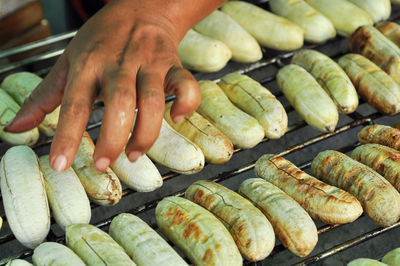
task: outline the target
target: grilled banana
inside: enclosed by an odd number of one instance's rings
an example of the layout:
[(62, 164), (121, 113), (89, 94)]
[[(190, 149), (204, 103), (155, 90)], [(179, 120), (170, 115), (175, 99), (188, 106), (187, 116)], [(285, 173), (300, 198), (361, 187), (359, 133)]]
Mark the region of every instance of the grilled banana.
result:
[(66, 231), (66, 245), (73, 250), (87, 265), (92, 266), (102, 265), (113, 266), (121, 265), (132, 266), (136, 265), (125, 252), (125, 250), (106, 233), (100, 229), (90, 224), (76, 224), (67, 226)]
[[(43, 79), (35, 74), (28, 72), (18, 72), (20, 73), (15, 73), (8, 76), (4, 79), (0, 87), (6, 91), (19, 105), (22, 105), (23, 103), (29, 96), (39, 84)], [(55, 132), (58, 122), (60, 107), (57, 107), (54, 111), (46, 115), (44, 119), (38, 127), (39, 131), (48, 136), (53, 136)]]
[(376, 27), (385, 37), (394, 43), (399, 47), (400, 45), (400, 25), (394, 22), (387, 21), (379, 24)]
[(0, 171), (1, 193), (8, 224), (17, 240), (25, 246), (29, 248), (33, 248), (40, 244), (46, 237), (50, 228), (50, 219), (49, 208), (42, 173), (39, 166), (38, 158), (32, 149), (26, 146), (16, 146), (7, 150), (1, 161)]
[(185, 193), (186, 198), (210, 211), (221, 221), (230, 232), (239, 250), (246, 259), (252, 261), (257, 261), (265, 259), (271, 252), (275, 243), (275, 237), (273, 229), (271, 225), (262, 212), (252, 205), (249, 201), (233, 191), (217, 183), (205, 180), (199, 180), (188, 187)]
[(264, 131), (261, 125), (257, 121), (256, 119), (245, 113), (233, 105), (218, 85), (212, 81), (201, 81), (199, 82), (201, 93), (202, 101), (197, 111), (225, 134), (227, 135), (234, 145), (241, 148), (251, 148), (258, 144), (264, 138)]
[(383, 125), (375, 124), (376, 125), (365, 126), (358, 134), (358, 138), (361, 143), (374, 143), (379, 144), (390, 147), (399, 151), (400, 147), (400, 130), (396, 128), (391, 128), (393, 127)]
[(0, 89), (0, 139), (5, 142), (11, 145), (24, 145), (33, 146), (37, 141), (39, 137), (39, 132), (37, 128), (21, 133), (8, 133), (3, 130), (6, 125), (13, 119), (20, 108), (18, 104), (2, 89)]
[(172, 121), (170, 114), (172, 103), (167, 103), (165, 109), (164, 118), (171, 127), (197, 145), (202, 151), (205, 157), (206, 162), (214, 164), (222, 164), (230, 160), (233, 154), (233, 145), (229, 138), (200, 114), (196, 112), (189, 116), (187, 116), (178, 123)]
[(309, 42), (317, 43), (321, 43), (336, 36), (336, 31), (331, 21), (303, 0), (291, 1), (293, 0), (270, 0), (269, 3), (270, 9), (275, 13), (288, 19), (299, 26), (304, 30), (304, 39)]
[(282, 105), (271, 92), (262, 86), (261, 84), (247, 76), (237, 73), (233, 73), (223, 76), (218, 84), (231, 101), (242, 110), (247, 113), (256, 118), (260, 124), (264, 129), (265, 136), (269, 138), (278, 138), (285, 134), (287, 130), (288, 120), (286, 112)]
[(367, 258), (359, 258), (354, 260), (353, 260), (348, 263), (347, 266), (387, 266), (387, 264), (379, 262), (379, 261)]
[(333, 186), (326, 184), (302, 171), (289, 161), (281, 157), (270, 154), (266, 154), (258, 159), (255, 166), (255, 172), (257, 176), (266, 180), (284, 191), (295, 200), (309, 213), (311, 217), (328, 224), (340, 224), (352, 222), (358, 218), (362, 213), (362, 207), (356, 198), (345, 191)]
[(193, 27), (193, 29), (204, 35), (221, 41), (228, 46), (232, 53), (232, 59), (239, 62), (249, 63), (257, 61), (262, 58), (262, 54), (261, 49), (256, 40), (234, 20), (226, 14), (220, 11), (216, 10), (203, 20)]
[(121, 213), (112, 220), (109, 230), (111, 237), (120, 244), (131, 258), (138, 266), (157, 265), (164, 265), (167, 261), (169, 265), (180, 266), (188, 265), (164, 239), (148, 225), (138, 217), (134, 215), (126, 213)]
[(343, 0), (337, 0), (333, 1), (329, 0), (306, 0), (307, 3), (327, 17), (333, 24), (338, 34), (347, 37), (351, 35), (357, 28), (363, 25), (372, 25), (373, 21), (369, 14), (349, 1)]
[(384, 114), (393, 115), (400, 112), (400, 85), (398, 84), (388, 75), (372, 62), (360, 55), (356, 54), (348, 54), (340, 58), (339, 64), (345, 71), (352, 81), (360, 95), (371, 105)]
[(232, 57), (232, 53), (228, 47), (222, 42), (202, 35), (195, 31), (190, 29), (181, 41), (178, 46), (178, 52), (181, 60), (184, 67), (193, 70), (203, 72), (212, 72), (217, 71), (223, 68)]
[(85, 266), (85, 264), (72, 250), (65, 246), (61, 244), (54, 242), (44, 242), (35, 248), (32, 258), (33, 261), (36, 266), (51, 266), (55, 265), (72, 266)]
[(382, 262), (388, 265), (393, 266), (400, 265), (400, 248), (395, 248), (397, 249), (392, 250), (389, 252), (382, 258)]
[(389, 147), (378, 144), (364, 144), (354, 149), (351, 155), (352, 158), (368, 166), (373, 169), (387, 180), (400, 192), (400, 152), (396, 150)]
[(177, 132), (163, 119), (161, 129), (158, 138), (147, 153), (149, 157), (158, 163), (175, 172), (183, 174), (193, 174), (203, 170), (205, 158), (200, 148), (188, 139)]
[(263, 46), (274, 49), (288, 51), (297, 49), (303, 46), (304, 36), (303, 29), (285, 18), (276, 15), (254, 5), (243, 1), (228, 1), (221, 8), (222, 11), (230, 16), (235, 20), (246, 30)]
[(122, 182), (132, 189), (141, 192), (148, 192), (153, 191), (162, 186), (163, 180), (157, 168), (149, 158), (144, 154), (141, 156), (134, 162), (129, 161), (124, 151), (122, 152), (114, 163), (111, 168)]
[(312, 76), (304, 69), (294, 64), (290, 64), (280, 69), (277, 75), (277, 79), (278, 85), (290, 103), (310, 126), (322, 132), (332, 132), (336, 127), (338, 120), (338, 111), (333, 101)]
[(242, 258), (238, 249), (234, 241), (228, 231), (220, 221), (213, 215), (209, 211), (186, 199), (178, 197), (167, 197), (158, 203), (156, 210), (156, 218), (157, 224), (163, 234), (169, 239), (190, 259), (193, 264), (201, 266), (202, 265), (229, 266), (242, 265)]
[(90, 223), (91, 211), (89, 200), (83, 187), (78, 177), (72, 168), (69, 168), (62, 172), (53, 171), (49, 163), (49, 155), (40, 156), (39, 164), (43, 174), (46, 192), (53, 215), (58, 225), (64, 230), (67, 225), (79, 223)]
[(113, 171), (108, 167), (105, 172), (101, 172), (96, 169), (93, 158), (94, 148), (94, 144), (90, 136), (87, 132), (84, 132), (77, 154), (73, 163), (72, 167), (79, 178), (89, 198), (94, 202), (100, 205), (106, 206), (115, 205), (121, 199), (122, 193), (121, 183)]
[(277, 236), (284, 246), (286, 247), (297, 256), (304, 257), (308, 255), (314, 248), (318, 240), (317, 229), (312, 219), (302, 207), (293, 199), (281, 190), (270, 183), (260, 178), (250, 178), (242, 182), (239, 189), (239, 193), (247, 198), (257, 207), (262, 211), (271, 223)]
[(292, 59), (291, 63), (300, 66), (310, 73), (315, 78), (319, 84), (331, 98), (337, 106), (339, 113), (344, 114), (352, 113), (358, 107), (358, 95), (350, 79), (349, 78), (339, 65), (327, 56), (317, 51), (308, 49), (304, 49), (295, 53)]
[(373, 62), (380, 67), (400, 85), (400, 48), (398, 47), (381, 33), (371, 25), (365, 25), (360, 27), (351, 35), (349, 44), (351, 52), (360, 54), (364, 56)]
[(318, 154), (314, 159), (311, 166), (312, 174), (330, 184), (341, 188), (347, 191), (356, 197), (361, 203), (366, 214), (377, 224), (381, 226), (390, 226), (399, 220), (400, 216), (400, 195), (392, 185), (385, 179), (377, 173), (368, 167), (352, 159), (346, 155), (336, 151), (328, 150)]
[(32, 264), (24, 260), (20, 259), (15, 259), (10, 261), (5, 265), (8, 266), (33, 266)]
[(373, 20), (374, 24), (375, 23), (386, 20), (389, 18), (391, 11), (391, 5), (390, 0), (348, 0), (359, 7), (365, 11), (370, 15)]

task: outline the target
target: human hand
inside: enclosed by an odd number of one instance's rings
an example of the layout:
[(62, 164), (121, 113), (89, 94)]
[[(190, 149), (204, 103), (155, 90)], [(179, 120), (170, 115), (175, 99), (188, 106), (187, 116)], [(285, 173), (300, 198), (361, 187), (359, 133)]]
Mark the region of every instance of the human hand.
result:
[[(171, 110), (171, 116), (174, 121), (178, 121), (195, 110), (200, 103), (200, 95), (197, 82), (188, 71), (182, 68), (177, 51), (177, 46), (187, 30), (223, 2), (212, 0), (197, 1), (189, 7), (183, 5), (187, 1), (139, 0), (113, 0), (89, 20), (84, 25), (69, 44), (48, 75), (25, 102), (14, 120), (5, 130), (12, 132), (21, 132), (38, 126), (45, 116), (61, 104), (59, 123), (51, 145), (50, 164), (55, 170), (62, 171), (69, 167), (73, 162), (84, 130), (88, 121), (94, 100), (98, 97), (103, 98), (105, 107), (103, 121), (93, 157), (97, 168), (101, 171), (112, 165), (125, 146), (125, 152), (130, 160), (134, 161), (151, 147), (158, 135), (163, 117), (165, 100), (164, 92), (168, 94), (175, 94), (177, 98)], [(135, 106), (138, 111), (132, 136), (128, 139), (134, 119)], [(189, 12), (187, 18), (182, 12)]]

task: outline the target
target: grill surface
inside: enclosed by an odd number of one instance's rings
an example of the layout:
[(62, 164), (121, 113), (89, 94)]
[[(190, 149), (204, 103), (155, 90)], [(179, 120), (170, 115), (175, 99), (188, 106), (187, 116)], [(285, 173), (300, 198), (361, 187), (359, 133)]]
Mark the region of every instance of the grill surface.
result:
[[(243, 180), (254, 176), (253, 168), (256, 160), (264, 153), (275, 153), (285, 157), (308, 173), (311, 162), (318, 152), (328, 149), (333, 149), (348, 153), (358, 145), (357, 134), (363, 126), (374, 123), (391, 125), (399, 120), (400, 116), (383, 116), (361, 99), (357, 111), (349, 115), (340, 115), (338, 126), (333, 133), (322, 134), (310, 128), (293, 109), (278, 89), (275, 79), (276, 72), (283, 66), (288, 64), (293, 53), (286, 53), (264, 49), (264, 59), (254, 64), (241, 64), (233, 62), (217, 73), (195, 73), (195, 78), (216, 80), (225, 74), (235, 71), (240, 71), (259, 81), (279, 99), (287, 111), (289, 119), (289, 130), (281, 139), (275, 140), (264, 139), (260, 144), (249, 150), (236, 149), (232, 158), (228, 163), (221, 165), (208, 165), (198, 174), (186, 176), (173, 173), (158, 165), (164, 180), (163, 187), (151, 193), (140, 193), (124, 188), (123, 197), (117, 205), (112, 207), (105, 207), (92, 204), (92, 223), (106, 231), (114, 216), (122, 212), (127, 212), (136, 214), (157, 230), (155, 223), (154, 208), (163, 197), (171, 195), (183, 195), (184, 190), (193, 182), (200, 179), (214, 180), (236, 191)], [(400, 245), (400, 222), (386, 228), (380, 228), (367, 217), (363, 216), (352, 223), (343, 225), (326, 225), (316, 222), (320, 239), (315, 249), (307, 258), (298, 258), (282, 246), (278, 240), (272, 254), (262, 262), (252, 263), (245, 261), (244, 265), (290, 265), (295, 264), (340, 265), (359, 257), (381, 258), (385, 253)], [(70, 39), (74, 36), (75, 32), (71, 32), (46, 39), (46, 40), (0, 53), (0, 62), (7, 56), (34, 48), (47, 48), (46, 52), (34, 57), (16, 63), (0, 65), (0, 82), (6, 75), (20, 71), (31, 71), (43, 76), (47, 73)], [(32, 251), (25, 248), (15, 239), (8, 226), (2, 204), (0, 204), (0, 215), (4, 221), (3, 227), (0, 232), (0, 265), (4, 265), (12, 258), (30, 258)], [(322, 45), (305, 44), (305, 48), (313, 48), (335, 59), (348, 52), (348, 39), (339, 37)], [(98, 135), (104, 106), (100, 102), (95, 104), (87, 129), (95, 140)], [(64, 233), (52, 219), (52, 226), (46, 241), (65, 242)], [(39, 156), (49, 152), (51, 139), (41, 138), (34, 148)], [(391, 20), (400, 22), (400, 8), (393, 7)], [(7, 150), (8, 146), (0, 142), (0, 157)], [(267, 9), (265, 1), (250, 1)]]

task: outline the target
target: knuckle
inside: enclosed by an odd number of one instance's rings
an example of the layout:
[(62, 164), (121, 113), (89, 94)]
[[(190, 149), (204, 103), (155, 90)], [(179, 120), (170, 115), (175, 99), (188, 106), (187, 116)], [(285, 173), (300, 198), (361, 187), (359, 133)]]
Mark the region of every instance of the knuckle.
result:
[(139, 105), (153, 106), (157, 107), (164, 108), (165, 104), (165, 98), (163, 93), (160, 93), (160, 91), (156, 90), (149, 89), (144, 93), (143, 97), (140, 97)]
[(134, 101), (135, 95), (133, 91), (125, 86), (118, 86), (110, 100), (111, 104), (115, 106), (123, 109), (130, 108), (134, 105)]
[(61, 111), (64, 115), (72, 117), (87, 116), (89, 116), (91, 107), (89, 103), (87, 101), (79, 100), (77, 101), (67, 101), (62, 104)]

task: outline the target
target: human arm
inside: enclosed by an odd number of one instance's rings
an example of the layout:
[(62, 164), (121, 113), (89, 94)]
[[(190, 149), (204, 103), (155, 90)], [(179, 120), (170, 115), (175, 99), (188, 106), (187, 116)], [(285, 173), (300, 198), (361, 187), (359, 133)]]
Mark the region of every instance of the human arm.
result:
[[(125, 151), (132, 162), (147, 151), (158, 136), (164, 111), (164, 93), (175, 94), (177, 98), (171, 110), (171, 116), (174, 121), (178, 121), (184, 116), (193, 112), (200, 103), (200, 95), (197, 83), (190, 73), (182, 68), (177, 51), (177, 47), (187, 30), (222, 4), (224, 0), (113, 0), (89, 20), (77, 33), (48, 75), (27, 100), (14, 120), (5, 130), (12, 132), (21, 132), (37, 126), (45, 116), (61, 104), (59, 124), (54, 137), (50, 153), (50, 164), (55, 169), (61, 171), (69, 167), (73, 161), (95, 99), (99, 96), (104, 99), (105, 109), (101, 128), (94, 155), (95, 164), (99, 170), (103, 170), (114, 162), (126, 144)], [(133, 123), (136, 106), (138, 111), (134, 129), (131, 138), (127, 141)]]

